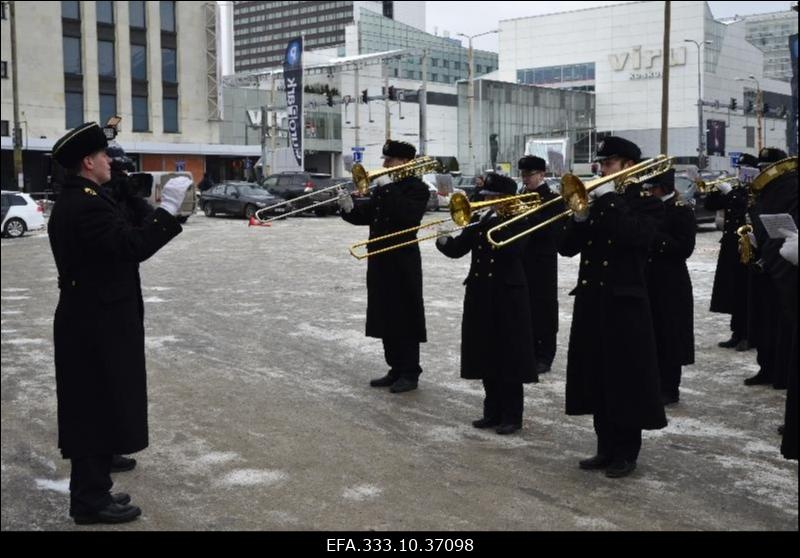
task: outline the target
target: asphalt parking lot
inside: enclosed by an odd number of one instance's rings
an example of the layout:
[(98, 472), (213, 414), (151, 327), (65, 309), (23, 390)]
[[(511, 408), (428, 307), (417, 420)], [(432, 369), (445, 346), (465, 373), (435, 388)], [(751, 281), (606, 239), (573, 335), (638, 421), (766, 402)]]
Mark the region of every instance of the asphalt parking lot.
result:
[(717, 348), (716, 343), (728, 337), (728, 317), (707, 312), (718, 248), (719, 231), (701, 232), (690, 266), (694, 286), (697, 364), (684, 370), (681, 403), (668, 409), (669, 427), (646, 434), (636, 473), (618, 481), (578, 469), (576, 461), (593, 454), (595, 439), (591, 418), (564, 415), (565, 365), (577, 261), (560, 258), (560, 344), (553, 371), (526, 389), (523, 431), (509, 438), (473, 429), (470, 422), (481, 415), (482, 385), (458, 378), (460, 326), (467, 259), (448, 260), (428, 241), (422, 248), (428, 343), (422, 346), (420, 390), (398, 395), (368, 386), (369, 379), (386, 373), (380, 340), (364, 338), (366, 264), (349, 257), (347, 246), (366, 237), (367, 230), (335, 218), (298, 217), (266, 227), (250, 227), (240, 219), (197, 216), (190, 218), (183, 233), (141, 267), (146, 316), (151, 447), (135, 455), (140, 463), (133, 472), (115, 474), (115, 490), (129, 491), (144, 513), (138, 521), (120, 526), (76, 527), (67, 515), (69, 467), (56, 448), (56, 406), (51, 323), (57, 300), (56, 271), (45, 232), (2, 242), (2, 530), (798, 530), (798, 467), (780, 456), (777, 428), (783, 421), (785, 391), (741, 385), (756, 370), (755, 355)]

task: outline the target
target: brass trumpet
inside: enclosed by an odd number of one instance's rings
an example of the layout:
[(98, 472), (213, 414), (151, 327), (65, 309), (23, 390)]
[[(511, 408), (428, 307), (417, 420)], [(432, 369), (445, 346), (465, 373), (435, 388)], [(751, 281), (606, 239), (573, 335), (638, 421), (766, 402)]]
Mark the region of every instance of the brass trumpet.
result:
[[(521, 238), (539, 230), (563, 218), (586, 210), (590, 204), (588, 193), (600, 186), (613, 181), (618, 192), (623, 190), (629, 186), (642, 183), (653, 177), (665, 172), (671, 168), (674, 157), (660, 155), (607, 176), (584, 183), (575, 175), (568, 173), (561, 178), (561, 195), (535, 207), (497, 225), (487, 232), (487, 240), (495, 247), (503, 247)], [(564, 201), (571, 209), (558, 214), (507, 239), (500, 241), (495, 241), (493, 237), (499, 231), (519, 220), (525, 219), (559, 201)]]
[(718, 190), (719, 184), (726, 182), (730, 184), (734, 188), (739, 188), (745, 186), (745, 185), (738, 177), (723, 177), (712, 181), (706, 182), (701, 179), (695, 180), (696, 188), (702, 193), (709, 193)]
[[(449, 207), (451, 219), (441, 219), (430, 222), (357, 243), (350, 247), (350, 254), (359, 260), (428, 240), (451, 234), (477, 224), (470, 222), (476, 211), (485, 210), (495, 206), (499, 216), (508, 217), (527, 211), (541, 203), (540, 194), (533, 192), (479, 202), (470, 202), (466, 195), (460, 192), (456, 192), (452, 195)], [(457, 224), (457, 227), (422, 237), (395, 244), (384, 248), (361, 254), (356, 254), (356, 249), (368, 245), (442, 224), (451, 220)]]

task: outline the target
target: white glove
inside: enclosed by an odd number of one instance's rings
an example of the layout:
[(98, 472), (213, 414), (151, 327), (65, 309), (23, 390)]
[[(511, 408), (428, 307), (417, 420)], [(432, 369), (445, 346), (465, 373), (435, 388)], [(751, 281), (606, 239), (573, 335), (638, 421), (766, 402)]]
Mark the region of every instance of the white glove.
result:
[(192, 184), (192, 180), (188, 177), (184, 176), (181, 176), (170, 179), (164, 186), (161, 195), (161, 202), (160, 207), (174, 216), (176, 216), (188, 190)]
[(727, 195), (731, 192), (733, 188), (731, 184), (727, 182), (722, 182), (717, 185), (719, 190), (723, 195)]
[(785, 240), (779, 251), (780, 255), (789, 262), (795, 266), (798, 266), (798, 232), (793, 232), (788, 235)]
[(436, 232), (440, 235), (437, 239), (437, 243), (441, 240), (443, 242), (448, 238), (452, 237), (452, 227), (446, 222), (438, 224), (436, 228)]
[(598, 199), (607, 194), (614, 192), (614, 186), (612, 182), (608, 182), (590, 191), (588, 195), (590, 199)]
[(347, 192), (342, 189), (339, 193), (337, 201), (340, 208), (343, 213), (349, 213), (353, 210), (354, 206), (354, 202), (352, 196)]

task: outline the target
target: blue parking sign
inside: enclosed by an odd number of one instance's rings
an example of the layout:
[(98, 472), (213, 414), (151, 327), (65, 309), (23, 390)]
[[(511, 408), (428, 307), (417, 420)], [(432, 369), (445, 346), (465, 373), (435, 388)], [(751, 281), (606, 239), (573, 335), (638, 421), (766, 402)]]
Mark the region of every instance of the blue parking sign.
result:
[(176, 169), (176, 172), (180, 172), (185, 171), (185, 161), (183, 160), (177, 160), (175, 164)]
[(353, 162), (356, 163), (362, 163), (363, 161), (363, 157), (364, 147), (363, 147), (356, 146), (351, 148), (353, 156)]

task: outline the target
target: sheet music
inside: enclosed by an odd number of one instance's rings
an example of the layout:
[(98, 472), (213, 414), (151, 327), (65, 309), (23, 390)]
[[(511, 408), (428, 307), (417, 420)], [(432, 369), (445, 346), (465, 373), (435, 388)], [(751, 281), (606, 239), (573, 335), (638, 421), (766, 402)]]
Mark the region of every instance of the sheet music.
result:
[(768, 234), (771, 239), (776, 239), (787, 238), (789, 233), (797, 233), (797, 227), (791, 215), (784, 213), (780, 214), (768, 214), (760, 215), (759, 217)]

